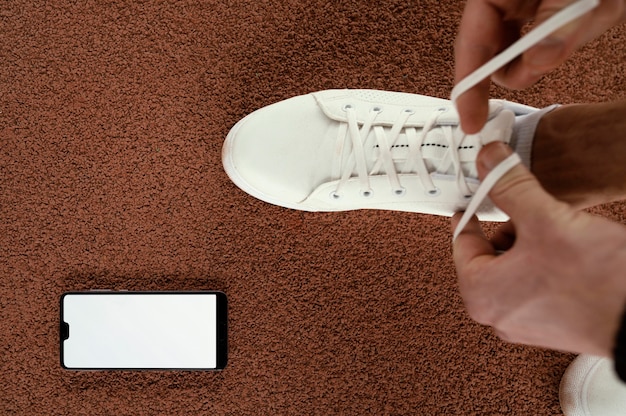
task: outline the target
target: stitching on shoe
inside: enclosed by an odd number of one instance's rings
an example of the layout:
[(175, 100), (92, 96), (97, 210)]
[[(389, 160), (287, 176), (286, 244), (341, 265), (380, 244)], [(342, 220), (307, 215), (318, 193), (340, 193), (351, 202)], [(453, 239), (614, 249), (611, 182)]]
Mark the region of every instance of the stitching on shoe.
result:
[[(435, 147), (448, 148), (449, 146), (444, 144), (430, 143), (424, 143), (419, 146), (422, 147)], [(466, 145), (464, 146), (458, 146), (459, 151), (460, 150), (467, 150), (475, 148), (475, 146), (473, 145)], [(393, 148), (407, 148), (410, 146), (407, 144), (395, 144), (390, 147)], [(375, 144), (373, 148), (379, 148), (379, 144)]]

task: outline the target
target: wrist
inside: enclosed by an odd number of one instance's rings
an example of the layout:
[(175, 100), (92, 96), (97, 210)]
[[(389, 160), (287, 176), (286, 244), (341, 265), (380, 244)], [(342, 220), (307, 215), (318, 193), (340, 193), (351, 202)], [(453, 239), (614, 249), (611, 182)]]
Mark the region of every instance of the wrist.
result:
[(626, 152), (626, 141), (623, 136), (626, 129), (626, 100), (611, 103), (570, 105), (560, 107), (542, 117), (537, 126), (532, 151), (532, 170), (546, 190), (554, 196), (579, 208), (586, 208), (591, 206), (626, 198), (626, 182), (622, 181), (626, 174), (626, 165), (622, 157)]

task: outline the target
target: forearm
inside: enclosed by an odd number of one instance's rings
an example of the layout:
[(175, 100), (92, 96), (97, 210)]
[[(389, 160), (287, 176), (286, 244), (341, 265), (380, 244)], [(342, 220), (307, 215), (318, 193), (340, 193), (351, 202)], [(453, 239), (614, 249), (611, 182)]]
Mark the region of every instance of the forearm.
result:
[(608, 202), (626, 199), (626, 100), (608, 103), (568, 105), (558, 108), (544, 116), (538, 124), (533, 144), (531, 169), (546, 190), (561, 200), (568, 202), (579, 208), (583, 208)]

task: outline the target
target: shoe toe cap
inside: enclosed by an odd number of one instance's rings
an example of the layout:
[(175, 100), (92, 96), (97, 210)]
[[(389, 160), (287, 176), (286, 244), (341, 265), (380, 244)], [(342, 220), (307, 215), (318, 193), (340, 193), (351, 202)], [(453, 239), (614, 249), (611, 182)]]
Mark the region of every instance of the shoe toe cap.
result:
[(323, 172), (328, 171), (327, 165), (331, 143), (329, 133), (331, 126), (311, 94), (292, 98), (263, 108), (248, 115), (233, 127), (225, 142), (223, 152), (223, 162), (225, 170), (236, 185), (250, 194), (267, 202), (283, 205), (296, 204), (305, 199), (323, 180)]

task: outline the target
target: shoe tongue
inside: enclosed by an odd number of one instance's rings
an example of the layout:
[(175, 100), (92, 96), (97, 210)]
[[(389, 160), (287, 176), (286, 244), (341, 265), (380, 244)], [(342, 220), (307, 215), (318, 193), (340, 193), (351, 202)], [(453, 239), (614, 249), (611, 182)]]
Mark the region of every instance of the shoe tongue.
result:
[[(467, 135), (460, 144), (458, 149), (461, 166), (466, 177), (477, 178), (477, 173), (475, 163), (476, 157), (482, 146), (495, 141), (501, 141), (508, 144), (511, 138), (515, 117), (514, 113), (509, 110), (502, 110), (490, 118), (481, 132), (473, 135)], [(429, 172), (437, 172), (441, 174), (454, 174), (454, 168), (446, 155), (450, 145), (448, 134), (460, 140), (458, 126), (444, 126), (433, 127), (427, 134), (421, 146), (421, 152)], [(392, 146), (391, 151), (398, 172), (401, 172), (410, 153), (407, 135), (403, 132)], [(370, 169), (374, 167), (379, 158), (380, 152), (377, 145), (374, 145), (368, 163)], [(419, 129), (416, 134), (422, 134)], [(446, 133), (444, 129), (451, 130)], [(415, 173), (413, 169), (410, 173)]]

